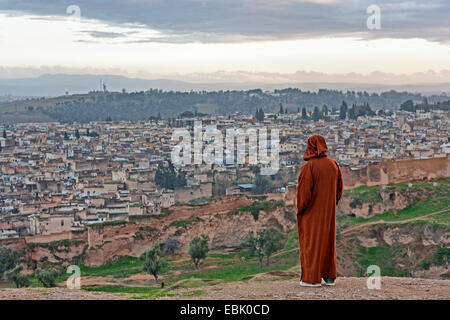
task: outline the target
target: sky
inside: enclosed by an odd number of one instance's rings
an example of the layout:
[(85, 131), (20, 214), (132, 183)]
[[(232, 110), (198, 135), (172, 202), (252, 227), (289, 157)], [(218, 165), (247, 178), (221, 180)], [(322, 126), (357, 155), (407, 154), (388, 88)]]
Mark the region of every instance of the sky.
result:
[(324, 74), (351, 81), (379, 82), (392, 76), (402, 82), (421, 81), (450, 82), (450, 1), (337, 0), (102, 0), (40, 1), (0, 0), (0, 78), (35, 76), (45, 73), (105, 73), (147, 78), (167, 78), (197, 81), (236, 81), (245, 74), (245, 79), (269, 81), (274, 79), (298, 81), (312, 74)]

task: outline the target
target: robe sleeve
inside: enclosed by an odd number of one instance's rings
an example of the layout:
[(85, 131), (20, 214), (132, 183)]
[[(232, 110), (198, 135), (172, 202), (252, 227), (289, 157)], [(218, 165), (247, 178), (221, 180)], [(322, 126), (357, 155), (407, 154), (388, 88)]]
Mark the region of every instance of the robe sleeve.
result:
[(296, 211), (297, 215), (302, 215), (307, 208), (311, 200), (313, 185), (313, 180), (310, 166), (306, 164), (306, 165), (302, 166), (301, 171), (298, 178), (297, 191), (297, 200)]
[(343, 192), (343, 185), (342, 174), (339, 165), (335, 162), (337, 166), (338, 170), (337, 188), (336, 195), (336, 204), (338, 203), (342, 196)]

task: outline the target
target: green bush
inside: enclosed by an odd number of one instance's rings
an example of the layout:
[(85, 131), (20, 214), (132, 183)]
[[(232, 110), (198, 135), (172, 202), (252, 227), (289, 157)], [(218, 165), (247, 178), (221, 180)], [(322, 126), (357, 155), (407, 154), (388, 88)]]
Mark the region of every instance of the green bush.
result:
[(10, 270), (14, 268), (18, 262), (19, 258), (19, 253), (7, 247), (1, 246), (0, 247), (0, 279), (6, 271)]
[(45, 287), (48, 288), (57, 286), (56, 285), (56, 279), (58, 278), (59, 274), (58, 270), (52, 269), (36, 269), (35, 272), (35, 276), (38, 281)]
[(358, 198), (353, 198), (349, 205), (350, 205), (351, 208), (361, 207), (362, 205), (362, 201)]
[(15, 268), (5, 273), (8, 281), (14, 282), (17, 288), (27, 287), (30, 285), (30, 281), (26, 275), (20, 274), (23, 269), (23, 265), (17, 265)]

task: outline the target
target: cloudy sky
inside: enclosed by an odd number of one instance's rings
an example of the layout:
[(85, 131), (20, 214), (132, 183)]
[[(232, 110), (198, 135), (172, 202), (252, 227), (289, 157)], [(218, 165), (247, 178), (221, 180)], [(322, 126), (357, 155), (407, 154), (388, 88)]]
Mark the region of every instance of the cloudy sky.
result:
[[(396, 1), (390, 0), (122, 0), (23, 1), (19, 0), (0, 0), (0, 77), (32, 76), (47, 72), (108, 73), (149, 78), (161, 77), (204, 80), (208, 78), (220, 81), (241, 74), (252, 75), (257, 79), (307, 72), (344, 75), (349, 79), (376, 76), (379, 72), (398, 75), (416, 75), (431, 74), (440, 81), (450, 81), (450, 0)], [(380, 10), (380, 29), (368, 29), (367, 21), (374, 11), (367, 13), (367, 8), (375, 4)]]

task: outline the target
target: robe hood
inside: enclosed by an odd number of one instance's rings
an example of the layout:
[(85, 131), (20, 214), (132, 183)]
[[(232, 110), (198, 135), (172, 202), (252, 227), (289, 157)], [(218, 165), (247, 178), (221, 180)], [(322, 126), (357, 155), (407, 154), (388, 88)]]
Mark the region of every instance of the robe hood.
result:
[(313, 158), (316, 158), (328, 156), (326, 151), (328, 150), (327, 145), (325, 139), (321, 136), (316, 134), (309, 137), (307, 144), (307, 147), (303, 157), (304, 160), (307, 161)]

